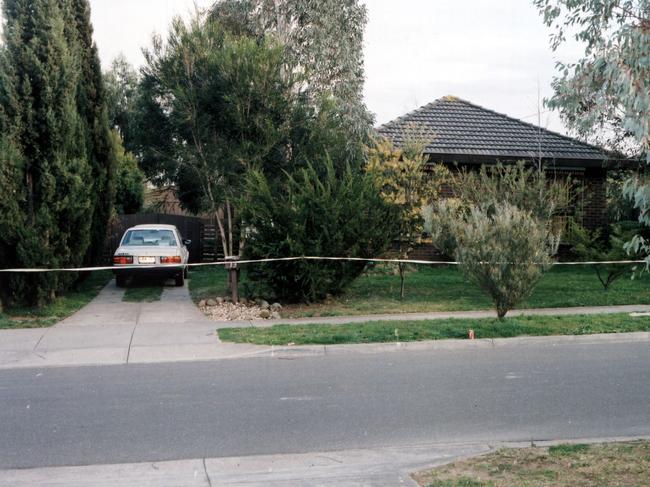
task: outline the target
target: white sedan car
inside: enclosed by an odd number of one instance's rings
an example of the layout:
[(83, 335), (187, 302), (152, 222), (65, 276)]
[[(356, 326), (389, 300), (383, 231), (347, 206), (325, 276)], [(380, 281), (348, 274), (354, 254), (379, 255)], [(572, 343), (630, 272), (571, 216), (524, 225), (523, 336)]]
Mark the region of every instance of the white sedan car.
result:
[(172, 225), (138, 225), (126, 230), (116, 251), (113, 258), (114, 273), (116, 277), (116, 286), (124, 287), (128, 278), (132, 276), (149, 275), (162, 278), (174, 278), (176, 286), (182, 286), (187, 275), (189, 252), (187, 248), (191, 241), (182, 239), (178, 229)]

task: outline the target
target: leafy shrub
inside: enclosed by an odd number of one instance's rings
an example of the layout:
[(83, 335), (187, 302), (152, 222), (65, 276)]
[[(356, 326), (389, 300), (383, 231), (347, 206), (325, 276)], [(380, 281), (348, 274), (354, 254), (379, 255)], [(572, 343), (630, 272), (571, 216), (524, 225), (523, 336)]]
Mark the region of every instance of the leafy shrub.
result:
[(555, 214), (570, 207), (572, 203), (571, 181), (564, 179), (552, 179), (548, 177), (548, 173), (526, 165), (522, 160), (516, 164), (510, 165), (481, 166), (480, 171), (462, 170), (453, 174), (451, 188), (454, 194), (466, 207), (479, 206), (489, 211), (501, 203), (507, 203), (529, 213), (535, 218), (543, 222), (550, 221)]
[[(640, 226), (637, 222), (621, 222), (611, 225), (608, 236), (600, 229), (590, 231), (573, 221), (570, 228), (570, 243), (572, 247), (572, 252), (579, 260), (596, 262), (630, 260), (641, 259), (643, 254), (626, 249), (626, 243), (641, 231)], [(592, 266), (604, 290), (608, 290), (610, 285), (624, 276), (631, 276), (635, 268), (635, 264), (598, 264)]]
[[(434, 204), (432, 219), (432, 235), (434, 245), (449, 258), (455, 254), (455, 237), (452, 229), (444, 226), (460, 220), (474, 208), (478, 207), (485, 211), (489, 217), (497, 206), (506, 203), (531, 214), (533, 218), (551, 228), (553, 216), (570, 208), (576, 195), (569, 180), (547, 178), (547, 173), (520, 162), (514, 165), (482, 166), (478, 172), (465, 169), (452, 173), (450, 179), (450, 188), (454, 196), (453, 199), (439, 200)], [(559, 239), (559, 229), (553, 231)]]
[(454, 258), (458, 244), (456, 234), (456, 227), (458, 223), (463, 217), (464, 212), (460, 200), (453, 198), (439, 200), (435, 204), (431, 216), (431, 232), (432, 240), (435, 246), (445, 257)]
[(449, 224), (454, 230), (458, 245), (456, 252), (456, 257), (464, 274), (474, 281), (492, 297), (499, 318), (503, 318), (509, 310), (528, 296), (545, 271), (549, 269), (553, 262), (552, 256), (557, 250), (559, 240), (548, 231), (547, 225), (535, 218), (530, 212), (522, 210), (508, 203), (498, 203), (492, 207), (489, 213), (485, 208), (473, 207), (463, 220)]
[[(338, 176), (331, 161), (327, 160), (318, 170), (311, 164), (292, 175), (286, 174), (285, 180), (273, 186), (265, 175), (258, 171), (252, 171), (246, 178), (245, 195), (241, 202), (242, 216), (247, 235), (244, 251), (244, 258), (254, 259), (272, 257), (315, 256), (335, 256), (368, 258), (375, 257), (388, 248), (397, 232), (397, 209), (384, 201), (377, 189), (372, 175), (359, 173), (347, 168)], [(364, 270), (366, 264), (362, 262), (328, 261), (291, 261), (257, 264), (248, 266), (248, 276), (258, 295), (271, 296), (288, 302), (315, 301), (339, 293)]]

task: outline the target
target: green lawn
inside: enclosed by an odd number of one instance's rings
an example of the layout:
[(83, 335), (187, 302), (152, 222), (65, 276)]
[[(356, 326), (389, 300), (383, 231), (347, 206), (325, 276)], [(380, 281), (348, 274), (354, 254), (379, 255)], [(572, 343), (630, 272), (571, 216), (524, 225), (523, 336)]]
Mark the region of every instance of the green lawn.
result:
[[(399, 299), (399, 277), (384, 270), (380, 266), (360, 277), (340, 296), (327, 303), (285, 306), (282, 313), (285, 318), (296, 317), (356, 315), (384, 313), (470, 310), (491, 308), (491, 302), (477, 286), (467, 280), (455, 266), (419, 266), (418, 270), (408, 274), (406, 282), (406, 296), (404, 300)], [(523, 308), (631, 304), (650, 304), (650, 276), (645, 274), (634, 280), (624, 278), (614, 283), (608, 291), (603, 290), (592, 268), (586, 267), (567, 267), (557, 266), (545, 275), (530, 298), (519, 306)], [(207, 267), (191, 271), (190, 291), (194, 300), (227, 295), (226, 282), (226, 272), (221, 268)], [(245, 268), (242, 272), (242, 289), (246, 284)]]
[(586, 486), (647, 486), (650, 478), (650, 441), (635, 441), (618, 443), (589, 445), (583, 444), (570, 444), (544, 448), (503, 449), (489, 454), (455, 462), (427, 471), (418, 473), (412, 476), (421, 487), (546, 487), (554, 486), (563, 487)]
[(29, 308), (16, 308), (0, 313), (0, 329), (48, 327), (69, 316), (90, 302), (109, 281), (112, 277), (112, 273), (108, 271), (93, 272), (86, 280), (79, 283), (76, 289), (69, 290), (66, 295), (58, 297), (53, 303), (37, 309)]
[[(225, 297), (229, 294), (227, 284), (227, 271), (221, 266), (211, 266), (205, 267), (191, 268), (189, 276), (189, 290), (192, 298), (196, 303), (202, 299), (213, 298), (219, 296)], [(240, 288), (243, 293), (243, 288), (247, 280), (245, 270), (241, 274)]]
[(217, 330), (222, 341), (266, 345), (285, 345), (292, 343), (299, 345), (317, 344), (322, 345), (352, 343), (374, 343), (415, 341), (457, 338), (468, 338), (468, 329), (474, 329), (476, 338), (490, 338), (526, 336), (575, 335), (602, 333), (614, 333), (638, 331), (650, 331), (650, 317), (631, 317), (627, 314), (595, 315), (553, 316), (532, 316), (508, 318), (501, 320), (488, 318), (480, 319), (457, 319), (410, 321), (384, 321), (337, 325), (323, 324), (301, 325), (278, 325), (262, 328), (229, 328)]

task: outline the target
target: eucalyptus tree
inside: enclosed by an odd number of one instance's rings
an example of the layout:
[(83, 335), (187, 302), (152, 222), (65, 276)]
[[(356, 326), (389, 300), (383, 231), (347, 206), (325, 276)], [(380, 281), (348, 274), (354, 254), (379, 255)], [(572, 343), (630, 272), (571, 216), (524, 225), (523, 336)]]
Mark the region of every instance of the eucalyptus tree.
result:
[[(552, 27), (551, 46), (555, 51), (571, 35), (584, 46), (584, 54), (577, 62), (569, 64), (558, 63), (558, 74), (553, 83), (555, 93), (548, 102), (549, 106), (558, 109), (569, 126), (584, 135), (591, 133), (606, 133), (612, 147), (626, 149), (630, 153), (650, 163), (650, 0), (534, 0), (547, 26)], [(646, 179), (637, 178), (628, 182), (626, 192), (640, 211), (640, 222), (650, 224), (650, 185)], [(650, 253), (649, 243), (637, 236), (630, 245), (633, 250), (643, 249)]]
[(361, 142), (367, 137), (373, 121), (363, 101), (364, 72), (363, 51), (364, 30), (367, 23), (367, 8), (356, 0), (220, 0), (213, 6), (212, 17), (227, 29), (238, 35), (253, 35), (259, 38), (274, 37), (285, 47), (285, 72), (303, 74), (304, 89), (314, 104), (320, 103), (324, 97), (330, 97), (350, 135), (348, 150), (352, 152), (361, 150)]
[(605, 127), (618, 126), (637, 143), (642, 156), (650, 163), (650, 0), (534, 0), (544, 19), (545, 24), (553, 29), (551, 37), (551, 46), (554, 51), (567, 40), (567, 36), (573, 36), (584, 48), (584, 55), (575, 63), (557, 63), (559, 73), (553, 83), (555, 94), (548, 102), (550, 107), (559, 109), (561, 114), (570, 127), (584, 134), (596, 131)]
[(124, 148), (128, 151), (134, 151), (134, 125), (139, 89), (139, 73), (128, 61), (124, 55), (120, 54), (113, 60), (109, 69), (104, 73), (104, 77), (109, 123), (112, 128), (117, 130), (123, 142)]

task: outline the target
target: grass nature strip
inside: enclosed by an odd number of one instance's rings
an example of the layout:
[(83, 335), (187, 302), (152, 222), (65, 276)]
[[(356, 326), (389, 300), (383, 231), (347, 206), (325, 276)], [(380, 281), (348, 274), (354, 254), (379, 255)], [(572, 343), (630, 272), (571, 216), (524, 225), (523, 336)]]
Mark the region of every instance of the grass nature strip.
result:
[(217, 330), (222, 341), (263, 345), (322, 345), (345, 344), (380, 343), (467, 338), (469, 329), (474, 330), (476, 338), (503, 338), (521, 336), (583, 335), (599, 333), (616, 333), (640, 331), (650, 331), (650, 317), (632, 317), (627, 314), (602, 314), (596, 315), (550, 316), (527, 316), (508, 318), (501, 320), (489, 318), (475, 319), (452, 319), (409, 321), (384, 321), (348, 324), (277, 325), (263, 328), (226, 328)]
[(73, 314), (94, 299), (112, 278), (112, 273), (108, 271), (91, 272), (89, 277), (81, 282), (74, 288), (69, 290), (66, 294), (56, 298), (54, 302), (40, 308), (13, 308), (0, 314), (0, 329), (33, 328), (49, 327)]
[(414, 474), (413, 478), (421, 487), (493, 487), (520, 486), (537, 487), (556, 486), (560, 487), (617, 485), (634, 486), (648, 485), (650, 474), (650, 441), (635, 441), (604, 444), (566, 444), (543, 448), (502, 449), (486, 455), (459, 461), (427, 471)]

